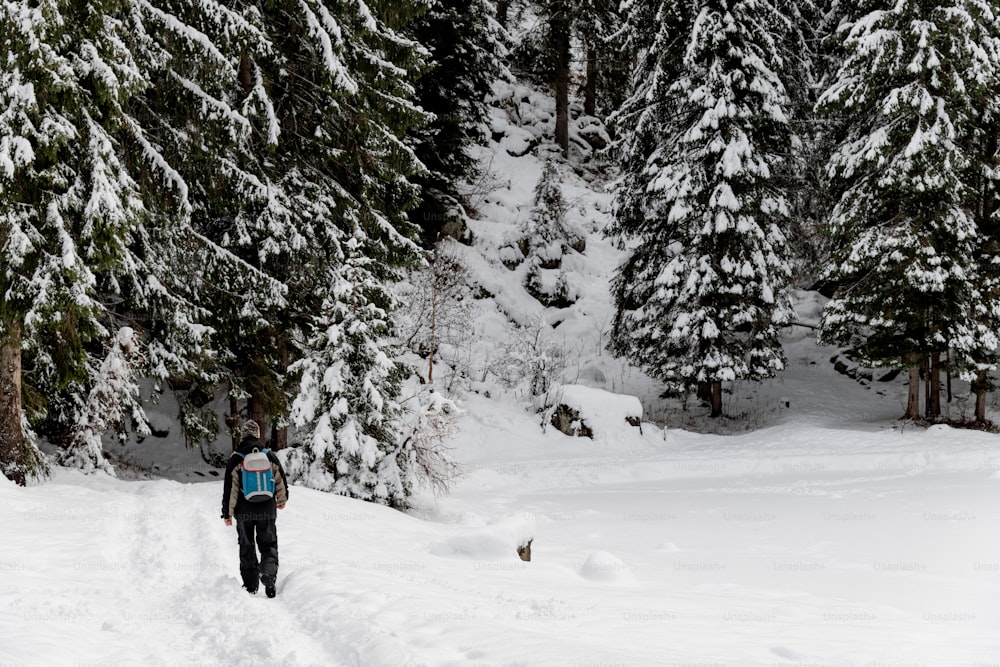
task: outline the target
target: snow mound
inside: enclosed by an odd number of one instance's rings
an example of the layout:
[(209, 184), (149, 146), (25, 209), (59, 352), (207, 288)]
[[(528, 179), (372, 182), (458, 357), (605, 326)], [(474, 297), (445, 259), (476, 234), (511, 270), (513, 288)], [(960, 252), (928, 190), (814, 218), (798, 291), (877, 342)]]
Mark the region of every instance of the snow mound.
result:
[(588, 555), (578, 572), (581, 577), (590, 581), (612, 584), (636, 584), (636, 578), (626, 563), (616, 556), (608, 552), (602, 551), (595, 551)]
[(618, 394), (582, 385), (567, 385), (560, 388), (555, 402), (556, 406), (564, 406), (577, 415), (580, 423), (572, 430), (578, 433), (588, 430), (594, 439), (606, 439), (614, 434), (618, 434), (641, 423), (643, 409), (640, 401), (636, 396)]
[(430, 545), (429, 552), (436, 556), (455, 558), (464, 558), (476, 560), (503, 560), (517, 557), (517, 548), (524, 545), (534, 536), (535, 524), (532, 516), (524, 514), (508, 516), (477, 530), (452, 536), (444, 541)]
[(504, 137), (501, 142), (501, 146), (511, 155), (516, 157), (527, 154), (537, 143), (536, 137), (526, 130), (509, 125), (504, 128)]

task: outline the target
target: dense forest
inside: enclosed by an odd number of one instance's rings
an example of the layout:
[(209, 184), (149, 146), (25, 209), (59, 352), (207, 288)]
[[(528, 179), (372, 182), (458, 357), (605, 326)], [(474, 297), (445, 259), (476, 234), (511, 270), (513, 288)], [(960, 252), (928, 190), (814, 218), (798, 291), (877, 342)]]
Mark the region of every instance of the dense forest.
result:
[(559, 307), (568, 287), (543, 279), (565, 254), (582, 251), (582, 234), (566, 223), (555, 161), (572, 162), (571, 115), (590, 117), (613, 138), (599, 158), (615, 176), (614, 222), (606, 232), (630, 252), (611, 282), (616, 307), (608, 347), (659, 381), (669, 395), (698, 394), (720, 415), (722, 383), (769, 378), (785, 367), (779, 334), (793, 319), (788, 292), (795, 286), (819, 290), (830, 299), (818, 324), (820, 340), (849, 349), (863, 362), (909, 372), (907, 419), (938, 419), (942, 373), (970, 381), (980, 423), (1000, 357), (1000, 16), (1000, 3), (987, 1), (689, 0), (666, 1), (458, 0), (259, 3), (174, 0), (1, 0), (0, 10), (0, 245), (0, 468), (18, 484), (46, 470), (39, 439), (59, 447), (59, 464), (107, 470), (101, 438), (149, 431), (138, 388), (143, 380), (177, 396), (185, 437), (192, 443), (218, 436), (218, 416), (207, 405), (220, 390), (229, 395), (228, 427), (236, 431), (242, 417), (271, 427), (273, 448), (285, 447), (289, 425), (305, 435), (290, 464), (290, 475), (311, 486), (401, 508), (419, 480), (446, 475), (448, 460), (434, 444), (443, 398), (427, 397), (417, 411), (400, 403), (401, 384), (416, 373), (433, 383), (435, 333), (419, 346), (427, 370), (401, 363), (396, 285), (422, 270), (431, 296), (423, 312), (430, 332), (460, 271), (439, 248), (445, 240), (468, 241), (464, 221), (475, 214), (465, 188), (485, 170), (468, 152), (488, 139), (489, 92), (497, 80), (525, 80), (555, 99), (550, 162), (536, 188), (529, 230), (513, 251), (531, 268), (526, 289), (544, 304)]

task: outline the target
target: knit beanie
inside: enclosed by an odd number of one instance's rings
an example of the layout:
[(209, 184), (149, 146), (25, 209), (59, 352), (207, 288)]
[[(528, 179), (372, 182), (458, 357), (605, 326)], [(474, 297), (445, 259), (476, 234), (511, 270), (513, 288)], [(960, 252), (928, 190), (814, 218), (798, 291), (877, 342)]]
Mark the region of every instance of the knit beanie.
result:
[(242, 427), (242, 432), (243, 436), (250, 436), (256, 438), (260, 438), (260, 429), (258, 424), (253, 420), (247, 420)]

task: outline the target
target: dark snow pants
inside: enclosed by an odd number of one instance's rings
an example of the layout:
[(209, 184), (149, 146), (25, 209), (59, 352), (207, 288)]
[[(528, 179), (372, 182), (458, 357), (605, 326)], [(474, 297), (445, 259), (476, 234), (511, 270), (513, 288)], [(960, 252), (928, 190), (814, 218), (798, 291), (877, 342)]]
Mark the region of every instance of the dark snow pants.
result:
[[(235, 517), (239, 544), (241, 576), (245, 589), (257, 591), (259, 581), (273, 584), (276, 580), (278, 568), (278, 546), (276, 524), (276, 507), (274, 501), (262, 503), (247, 513), (237, 513)], [(261, 554), (258, 565), (257, 548)]]

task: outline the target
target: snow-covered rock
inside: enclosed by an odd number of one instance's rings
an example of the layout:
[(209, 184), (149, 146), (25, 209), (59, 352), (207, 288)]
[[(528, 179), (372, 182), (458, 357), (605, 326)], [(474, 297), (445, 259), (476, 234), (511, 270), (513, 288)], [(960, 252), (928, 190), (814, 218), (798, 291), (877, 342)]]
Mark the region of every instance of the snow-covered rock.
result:
[(602, 439), (631, 427), (640, 427), (643, 413), (642, 405), (637, 397), (613, 393), (581, 385), (565, 385), (557, 393), (551, 423), (561, 431), (567, 434)]

